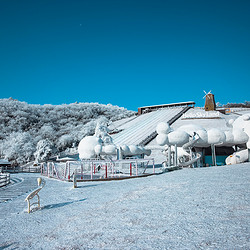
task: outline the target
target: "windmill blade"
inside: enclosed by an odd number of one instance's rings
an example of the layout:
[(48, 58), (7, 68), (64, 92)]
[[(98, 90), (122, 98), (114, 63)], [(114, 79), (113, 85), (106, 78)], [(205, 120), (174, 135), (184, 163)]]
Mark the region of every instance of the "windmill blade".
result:
[(211, 99), (210, 93), (211, 95), (211, 90), (210, 90), (207, 95), (209, 100), (210, 99)]
[(207, 94), (205, 90), (203, 90), (205, 94), (206, 95), (202, 98), (204, 99), (207, 95)]

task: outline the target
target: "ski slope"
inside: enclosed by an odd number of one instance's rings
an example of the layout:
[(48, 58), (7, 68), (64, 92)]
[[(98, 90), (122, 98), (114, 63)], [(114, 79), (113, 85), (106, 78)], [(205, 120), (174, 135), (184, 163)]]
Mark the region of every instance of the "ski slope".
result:
[(183, 110), (187, 108), (179, 107), (175, 107), (173, 108), (165, 108), (150, 112), (150, 113), (143, 114), (134, 119), (132, 119), (119, 127), (116, 127), (117, 130), (122, 130), (122, 131), (116, 134), (112, 135), (113, 141), (117, 146), (126, 144), (127, 145), (132, 145), (130, 144), (138, 145), (142, 143), (148, 136), (155, 132), (156, 127), (159, 122), (168, 122), (177, 115), (183, 112)]

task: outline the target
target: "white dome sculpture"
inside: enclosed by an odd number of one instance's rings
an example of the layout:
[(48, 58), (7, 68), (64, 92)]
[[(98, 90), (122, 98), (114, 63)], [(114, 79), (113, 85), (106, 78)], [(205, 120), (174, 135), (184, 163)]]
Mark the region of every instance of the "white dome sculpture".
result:
[(218, 145), (222, 144), (226, 141), (226, 137), (225, 133), (220, 130), (221, 129), (212, 128), (207, 131), (208, 137), (208, 142), (211, 146), (211, 144)]
[(224, 131), (226, 138), (225, 143), (227, 146), (231, 146), (234, 145), (234, 137), (232, 132), (230, 131)]
[(102, 145), (99, 144), (95, 146), (94, 150), (96, 154), (96, 155), (100, 155), (102, 152)]
[(207, 147), (209, 146), (208, 141), (208, 135), (206, 130), (204, 129), (205, 130), (201, 129), (203, 130), (197, 130), (196, 132), (199, 136), (199, 138), (195, 145), (198, 147)]
[(238, 128), (239, 129), (243, 129), (243, 131), (247, 134), (249, 138), (247, 144), (247, 146), (250, 150), (250, 113), (248, 113), (246, 114), (242, 116), (241, 116), (234, 121), (233, 126), (234, 129)]
[(80, 142), (78, 148), (79, 158), (82, 159), (86, 159), (95, 158), (96, 155), (95, 148), (97, 145), (101, 145), (102, 141), (101, 139), (96, 137), (97, 136), (85, 136)]
[(158, 123), (158, 124), (156, 128), (156, 132), (159, 134), (168, 134), (171, 130), (171, 129), (168, 123), (162, 122)]
[(152, 154), (150, 153), (153, 152), (149, 149), (145, 149), (144, 147), (144, 152), (143, 153), (148, 156)]
[(184, 125), (178, 128), (178, 130), (180, 130), (184, 131), (190, 135), (191, 136), (193, 136), (194, 132), (200, 131), (204, 130), (204, 131), (206, 130), (202, 127), (198, 125), (194, 124), (186, 124), (188, 125)]
[(248, 160), (248, 149), (244, 150), (243, 150), (236, 152), (233, 154), (227, 157), (225, 161), (227, 165), (237, 164), (245, 162)]
[(105, 153), (105, 154), (110, 155), (115, 155), (116, 153), (116, 149), (115, 145), (111, 144), (110, 145), (106, 145), (102, 148), (105, 148), (103, 149)]
[(136, 155), (142, 153), (140, 149), (135, 145), (130, 145), (129, 148), (132, 155)]
[(166, 134), (158, 134), (156, 138), (156, 141), (158, 145), (163, 146), (169, 143), (168, 139), (168, 135)]
[(249, 137), (242, 129), (238, 128), (234, 128), (232, 133), (234, 138), (234, 143), (235, 145), (239, 144), (243, 144), (248, 142), (249, 138)]
[(173, 145), (182, 146), (189, 141), (189, 134), (184, 131), (180, 130), (175, 130), (177, 131), (170, 132), (168, 135), (168, 143), (166, 144), (170, 145)]
[(130, 150), (128, 146), (126, 145), (122, 145), (121, 148), (123, 155), (130, 155)]

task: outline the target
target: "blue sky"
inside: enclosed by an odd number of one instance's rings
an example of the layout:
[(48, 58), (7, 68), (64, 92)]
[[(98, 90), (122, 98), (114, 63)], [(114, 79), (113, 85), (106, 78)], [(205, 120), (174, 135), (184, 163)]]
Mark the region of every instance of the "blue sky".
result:
[(203, 90), (210, 91), (215, 94), (216, 102), (224, 103), (250, 101), (250, 1), (195, 0), (149, 0), (138, 1), (134, 0), (77, 0), (35, 0), (16, 0), (0, 0), (0, 98), (12, 97), (19, 100), (34, 104), (57, 104), (79, 102), (97, 102), (105, 104), (109, 103), (134, 110), (141, 106), (187, 101), (195, 101), (199, 107), (204, 105)]

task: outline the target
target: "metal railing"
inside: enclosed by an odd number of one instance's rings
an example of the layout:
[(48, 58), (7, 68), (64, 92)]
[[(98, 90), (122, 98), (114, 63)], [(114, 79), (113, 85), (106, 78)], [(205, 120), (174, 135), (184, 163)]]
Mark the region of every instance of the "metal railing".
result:
[[(72, 181), (75, 174), (79, 181), (80, 180), (84, 181), (97, 180), (108, 180), (117, 179), (146, 176), (151, 174), (155, 174), (155, 170), (154, 159), (129, 159), (109, 161), (110, 160), (99, 160), (89, 159), (91, 160), (75, 161), (69, 161), (65, 163), (61, 163), (51, 162), (43, 163), (41, 167), (41, 174), (50, 178), (54, 178), (65, 181)], [(152, 173), (146, 173), (146, 169), (151, 161), (152, 167)]]
[(10, 174), (9, 173), (3, 174), (4, 173), (0, 174), (0, 187), (2, 187), (8, 185), (10, 182)]

